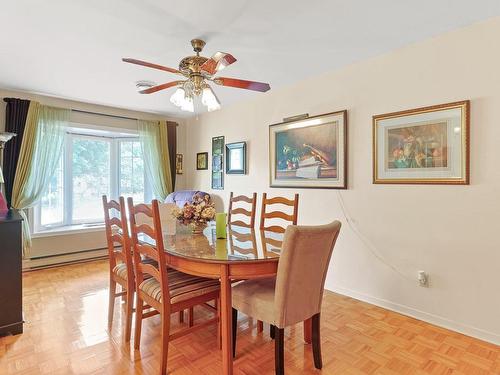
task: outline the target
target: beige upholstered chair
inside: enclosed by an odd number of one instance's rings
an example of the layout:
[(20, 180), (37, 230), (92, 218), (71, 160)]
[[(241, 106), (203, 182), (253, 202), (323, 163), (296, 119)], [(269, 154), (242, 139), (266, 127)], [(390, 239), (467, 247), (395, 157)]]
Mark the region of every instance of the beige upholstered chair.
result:
[(322, 363), (320, 345), (320, 313), (325, 280), (329, 263), (341, 225), (340, 221), (335, 221), (331, 224), (319, 226), (288, 226), (285, 232), (282, 250), (276, 278), (249, 280), (233, 286), (233, 355), (235, 355), (236, 341), (237, 311), (240, 311), (251, 317), (268, 323), (273, 327), (275, 340), (275, 358), (276, 374), (280, 375), (284, 374), (284, 328), (312, 318), (312, 339), (315, 367), (321, 369)]

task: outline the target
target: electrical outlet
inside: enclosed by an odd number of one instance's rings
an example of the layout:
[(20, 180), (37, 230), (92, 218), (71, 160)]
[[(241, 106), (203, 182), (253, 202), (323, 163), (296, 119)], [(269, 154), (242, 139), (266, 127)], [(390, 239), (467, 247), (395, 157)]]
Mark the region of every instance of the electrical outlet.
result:
[(418, 271), (418, 276), (417, 278), (420, 286), (423, 287), (429, 287), (429, 275), (424, 271)]

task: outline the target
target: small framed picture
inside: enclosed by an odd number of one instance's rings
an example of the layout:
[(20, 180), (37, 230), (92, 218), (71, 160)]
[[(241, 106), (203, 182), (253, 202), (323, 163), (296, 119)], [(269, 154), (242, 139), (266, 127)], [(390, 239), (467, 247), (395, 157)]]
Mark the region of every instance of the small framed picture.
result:
[(236, 142), (234, 143), (226, 144), (226, 174), (246, 174), (246, 142)]
[(200, 153), (197, 153), (197, 157), (196, 162), (197, 160), (196, 169), (199, 170), (207, 170), (208, 168), (208, 152), (204, 152)]
[(183, 174), (183, 154), (176, 154), (176, 174), (180, 174), (179, 175)]
[(225, 137), (223, 136), (212, 137), (212, 189), (223, 190), (224, 188), (224, 169), (223, 162), (224, 164)]
[(373, 117), (373, 184), (469, 184), (469, 132), (470, 102), (466, 101), (450, 103), (379, 115)]

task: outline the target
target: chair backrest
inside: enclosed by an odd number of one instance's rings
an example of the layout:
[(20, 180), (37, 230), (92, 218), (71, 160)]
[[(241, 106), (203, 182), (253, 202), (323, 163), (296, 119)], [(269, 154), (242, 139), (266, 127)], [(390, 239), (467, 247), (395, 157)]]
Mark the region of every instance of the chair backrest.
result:
[(254, 229), (248, 230), (248, 229), (243, 232), (233, 229), (231, 225), (228, 225), (228, 229), (227, 233), (229, 240), (230, 248), (232, 255), (236, 252), (247, 255), (251, 254), (256, 256), (258, 254), (256, 237)]
[(320, 312), (325, 280), (331, 257), (341, 226), (340, 221), (335, 221), (329, 224), (318, 226), (288, 226), (285, 233), (282, 251), (278, 267), (275, 292), (275, 316), (277, 327), (282, 328), (305, 320)]
[(131, 244), (128, 227), (125, 201), (123, 197), (119, 197), (119, 202), (112, 200), (108, 201), (107, 196), (103, 194), (102, 199), (104, 212), (106, 236), (107, 241), (110, 269), (111, 272), (117, 264), (121, 262), (126, 264), (127, 270), (127, 276), (131, 281), (134, 275), (131, 251)]
[[(255, 218), (257, 197), (257, 193), (253, 193), (252, 198), (242, 195), (240, 195), (235, 197), (231, 191), (230, 195), (228, 215), (228, 224), (238, 226), (249, 228), (253, 228), (255, 224)], [(249, 222), (247, 223), (243, 221), (238, 219), (234, 220), (234, 215), (243, 215), (249, 217)], [(250, 205), (250, 211), (249, 211), (242, 207), (234, 207), (235, 204), (239, 204), (240, 202), (244, 202)]]
[[(260, 230), (262, 230), (279, 233), (284, 233), (286, 228), (279, 225), (274, 225), (266, 226), (266, 220), (275, 219), (280, 219), (291, 224), (296, 225), (297, 223), (298, 211), (299, 195), (296, 193), (293, 200), (282, 197), (267, 198), (267, 193), (263, 193), (262, 206), (261, 210), (260, 225)], [(279, 204), (291, 207), (293, 207), (292, 213), (288, 214), (282, 211), (276, 210), (268, 212), (267, 207), (271, 205), (275, 205)]]
[(281, 253), (281, 250), (283, 242), (284, 233), (279, 233), (261, 230), (260, 231), (260, 235), (263, 252), (265, 256), (270, 256), (274, 253)]
[[(136, 277), (136, 289), (139, 290), (139, 286), (148, 274), (160, 283), (162, 296), (163, 305), (168, 306), (170, 300), (166, 262), (166, 256), (165, 256), (159, 209), (159, 205), (157, 200), (153, 200), (151, 205), (142, 204), (134, 205), (133, 200), (130, 196), (128, 202), (129, 216), (131, 232), (134, 266)], [(149, 241), (141, 240), (140, 236), (149, 236)], [(145, 262), (146, 257), (155, 261), (156, 265), (152, 262)], [(138, 219), (142, 215), (146, 216), (146, 220), (141, 219), (138, 225)], [(152, 226), (147, 223), (152, 221)], [(155, 244), (150, 243), (153, 239)]]
[[(176, 223), (176, 219), (171, 215), (176, 205), (172, 203), (159, 203), (160, 220), (162, 224), (162, 230), (166, 230), (165, 229), (167, 225), (171, 225)], [(152, 227), (153, 225), (153, 218), (145, 215), (139, 215), (136, 219), (136, 224), (138, 225), (143, 224), (147, 224)], [(144, 203), (147, 207), (152, 208), (152, 204)]]

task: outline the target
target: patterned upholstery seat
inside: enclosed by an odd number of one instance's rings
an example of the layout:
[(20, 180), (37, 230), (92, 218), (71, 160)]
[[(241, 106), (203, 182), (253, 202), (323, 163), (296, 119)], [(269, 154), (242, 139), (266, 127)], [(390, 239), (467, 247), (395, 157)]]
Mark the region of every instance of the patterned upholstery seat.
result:
[[(168, 275), (170, 296), (172, 304), (176, 303), (219, 290), (220, 285), (218, 280), (189, 275), (169, 268)], [(139, 285), (139, 289), (148, 295), (162, 303), (161, 287), (159, 282), (155, 278), (150, 278), (145, 280)]]
[(114, 273), (119, 277), (125, 280), (127, 279), (127, 268), (125, 263), (118, 263), (113, 269), (113, 273)]
[[(118, 276), (125, 280), (127, 279), (127, 271), (126, 264), (124, 263), (119, 263), (114, 267), (113, 272), (114, 273)], [(147, 258), (143, 260), (143, 263), (150, 264), (157, 266), (157, 262), (155, 260), (148, 258)]]

